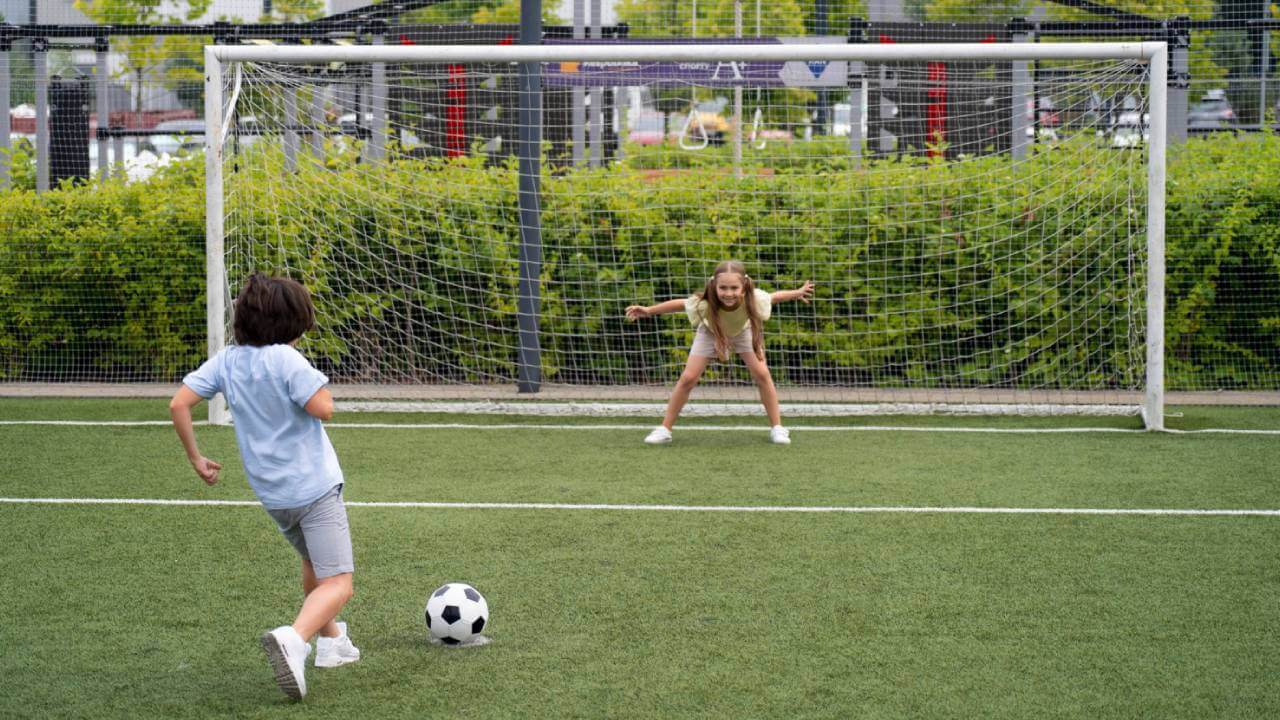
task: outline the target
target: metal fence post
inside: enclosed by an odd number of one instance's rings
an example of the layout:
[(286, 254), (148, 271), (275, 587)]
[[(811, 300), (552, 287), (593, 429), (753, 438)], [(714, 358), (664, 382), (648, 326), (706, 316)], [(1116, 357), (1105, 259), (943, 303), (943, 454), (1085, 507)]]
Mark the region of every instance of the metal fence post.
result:
[[(866, 96), (865, 77), (866, 62), (862, 61), (850, 61), (848, 65), (848, 86), (850, 90), (850, 117), (849, 148), (852, 167), (856, 169), (861, 167), (864, 140), (862, 127), (863, 121), (863, 102)], [(848, 40), (849, 44), (865, 44), (868, 22), (862, 18), (852, 17), (850, 21)]]
[[(1029, 132), (1034, 132), (1035, 122), (1029, 122), (1027, 107), (1034, 102), (1030, 61), (1018, 60), (1012, 62), (1011, 103), (1011, 145), (1012, 156), (1015, 161), (1025, 160), (1035, 139)], [(1017, 43), (1033, 42), (1034, 31), (1030, 23), (1024, 18), (1016, 18), (1010, 21), (1008, 29), (1012, 42)], [(1038, 109), (1032, 106), (1031, 111), (1033, 119)]]
[[(109, 69), (109, 38), (104, 35), (95, 36), (96, 73), (95, 110), (97, 117), (96, 139), (98, 156), (97, 174), (99, 181), (104, 181), (109, 177), (108, 148), (110, 121), (110, 113), (109, 90), (110, 86)], [(124, 158), (113, 158), (121, 162)]]
[(1189, 49), (1191, 38), (1189, 17), (1181, 16), (1166, 24), (1169, 53), (1168, 94), (1168, 115), (1167, 138), (1169, 143), (1174, 144), (1184, 143), (1187, 137), (1188, 117), (1188, 93), (1190, 86), (1189, 57)]
[[(371, 65), (371, 84), (369, 105), (371, 118), (369, 139), (367, 147), (367, 159), (374, 162), (381, 161), (385, 156), (385, 145), (388, 132), (387, 109), (388, 91), (386, 63), (376, 62)], [(384, 45), (385, 37), (380, 31), (372, 37), (372, 45)], [(363, 126), (362, 109), (357, 106), (357, 127)]]
[[(541, 370), (539, 330), (540, 300), (540, 279), (542, 255), (540, 201), (540, 167), (542, 132), (542, 103), (541, 64), (537, 62), (524, 62), (519, 64), (519, 140), (518, 144), (519, 184), (518, 194), (520, 226), (519, 267), (517, 310), (519, 349), (517, 388), (519, 393), (534, 393), (540, 390)], [(541, 0), (522, 0), (519, 43), (523, 45), (539, 45), (542, 39)]]
[(36, 192), (44, 192), (49, 189), (50, 165), (49, 110), (49, 83), (47, 59), (49, 43), (47, 38), (34, 38), (32, 42), (33, 50), (36, 116)]
[(11, 83), (10, 56), (12, 49), (12, 26), (0, 24), (0, 191), (8, 190), (11, 184), (10, 178), (11, 156), (12, 148), (9, 140), (11, 129), (10, 121), (11, 101)]

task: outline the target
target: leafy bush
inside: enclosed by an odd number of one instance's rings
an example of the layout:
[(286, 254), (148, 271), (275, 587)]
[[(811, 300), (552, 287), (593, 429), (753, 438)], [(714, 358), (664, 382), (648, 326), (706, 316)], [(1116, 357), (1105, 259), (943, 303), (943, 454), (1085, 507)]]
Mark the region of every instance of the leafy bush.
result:
[[(958, 369), (969, 386), (1045, 387), (1068, 375), (1095, 387), (1135, 387), (1142, 359), (1116, 306), (1142, 306), (1144, 278), (1132, 278), (1126, 239), (1142, 216), (1118, 217), (1108, 196), (1145, 187), (1140, 166), (1122, 177), (1095, 172), (1100, 158), (1086, 151), (1033, 156), (1013, 199), (988, 208), (979, 199), (1013, 183), (1007, 158), (992, 157), (954, 163), (880, 161), (873, 172), (849, 169), (842, 143), (795, 145), (764, 169), (748, 158), (742, 177), (716, 170), (659, 172), (661, 150), (606, 169), (564, 170), (544, 178), (541, 326), (545, 374), (556, 382), (623, 383), (660, 380), (645, 373), (682, 358), (690, 331), (685, 323), (663, 323), (661, 333), (637, 332), (620, 317), (624, 306), (688, 294), (684, 279), (726, 257), (741, 259), (773, 290), (810, 278), (828, 292), (822, 317), (842, 317), (839, 329), (814, 313), (788, 311), (770, 323), (770, 352), (784, 355), (790, 381), (916, 386)], [(240, 249), (228, 259), (233, 284), (251, 269), (284, 270), (310, 279), (324, 324), (309, 345), (335, 380), (513, 379), (516, 365), (519, 229), (515, 162), (487, 165), (482, 158), (411, 160), (368, 166), (336, 152), (325, 168), (303, 168), (290, 183), (278, 182), (283, 160), (263, 142), (263, 163), (240, 163), (226, 183), (237, 213), (228, 228)], [(203, 172), (196, 158), (144, 184), (65, 189), (40, 196), (19, 190), (0, 197), (0, 302), (14, 311), (0, 316), (0, 372), (6, 378), (84, 378), (174, 380), (204, 355)], [(1280, 371), (1280, 137), (1198, 139), (1171, 150), (1168, 195), (1167, 384), (1169, 388), (1275, 388)], [(1050, 274), (1087, 276), (1107, 291), (1066, 291)], [(604, 352), (599, 337), (628, 333), (628, 352)], [(470, 327), (467, 338), (430, 336), (432, 327)], [(783, 173), (790, 193), (760, 192)], [(270, 196), (270, 203), (233, 200), (238, 194)], [(1075, 180), (1070, 195), (1059, 188), (1064, 173)], [(464, 304), (448, 286), (472, 288)]]
[(0, 378), (39, 381), (94, 380), (133, 381), (171, 380), (204, 354), (204, 211), (203, 174), (197, 162), (171, 168), (153, 182), (135, 184), (113, 181), (91, 187), (70, 186), (39, 195), (30, 190), (14, 190), (0, 197), (0, 318)]

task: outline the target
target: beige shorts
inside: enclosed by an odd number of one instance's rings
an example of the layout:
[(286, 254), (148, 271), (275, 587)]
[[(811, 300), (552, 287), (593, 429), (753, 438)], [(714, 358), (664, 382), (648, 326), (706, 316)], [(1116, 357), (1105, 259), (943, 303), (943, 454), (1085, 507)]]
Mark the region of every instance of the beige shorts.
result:
[[(690, 352), (690, 356), (718, 357), (715, 348), (715, 339), (710, 330), (704, 324), (699, 324), (697, 328)], [(731, 348), (736, 353), (752, 353), (752, 332), (749, 325), (740, 333), (730, 339)]]

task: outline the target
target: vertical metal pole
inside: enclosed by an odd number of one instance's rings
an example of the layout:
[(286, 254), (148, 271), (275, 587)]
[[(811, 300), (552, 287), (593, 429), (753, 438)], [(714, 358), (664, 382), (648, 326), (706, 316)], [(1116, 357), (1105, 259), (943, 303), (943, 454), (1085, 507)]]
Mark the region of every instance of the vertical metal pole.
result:
[[(388, 83), (387, 84), (386, 63), (376, 62), (371, 65), (371, 83), (370, 112), (371, 117), (370, 136), (366, 157), (369, 161), (381, 161), (385, 156), (385, 144), (389, 126), (387, 118)], [(384, 45), (384, 36), (380, 34), (373, 37), (372, 44), (377, 46)], [(361, 109), (357, 107), (357, 127), (362, 123)]]
[(10, 56), (12, 49), (12, 42), (4, 26), (0, 28), (0, 54), (0, 191), (8, 190), (11, 184), (10, 177), (10, 169), (11, 163), (10, 156), (12, 149), (9, 138), (11, 133), (10, 116), (11, 107)]
[[(572, 108), (571, 113), (571, 126), (572, 160), (575, 167), (581, 166), (585, 156), (586, 128), (586, 105), (585, 100), (587, 91), (585, 87), (575, 85), (571, 89)], [(586, 37), (585, 6), (585, 0), (573, 0), (573, 38), (582, 39)]]
[(1271, 53), (1270, 44), (1271, 32), (1265, 28), (1262, 32), (1262, 49), (1260, 55), (1260, 60), (1259, 121), (1260, 129), (1266, 130), (1267, 93), (1267, 84)]
[[(733, 160), (735, 177), (742, 178), (743, 144), (743, 114), (742, 110), (743, 98), (743, 89), (741, 84), (735, 84), (734, 88), (733, 135)], [(742, 0), (734, 0), (735, 39), (743, 37), (743, 15)]]
[[(591, 104), (589, 134), (590, 160), (591, 167), (599, 167), (603, 160), (603, 129), (604, 107), (604, 87), (596, 85), (591, 88)], [(602, 5), (601, 0), (591, 0), (590, 6), (591, 12), (590, 37), (599, 40), (602, 36)]]
[(286, 87), (284, 92), (283, 143), (284, 148), (285, 170), (293, 173), (297, 168), (297, 157), (300, 146), (299, 135), (296, 128), (299, 123), (298, 112), (298, 90)]
[(109, 41), (107, 36), (97, 36), (95, 40), (96, 68), (97, 75), (96, 82), (97, 143), (98, 153), (98, 181), (104, 181), (109, 177), (108, 146), (108, 131), (110, 127), (110, 113), (109, 90), (110, 86), (109, 69)]
[(47, 61), (48, 49), (48, 40), (44, 38), (37, 38), (32, 40), (33, 46), (36, 115), (36, 139), (37, 171), (36, 188), (39, 193), (49, 190), (50, 168), (49, 81)]
[[(540, 279), (542, 256), (540, 214), (540, 161), (542, 130), (542, 107), (541, 64), (536, 62), (526, 62), (519, 65), (519, 212), (520, 216), (519, 279), (517, 314), (519, 338), (518, 391), (522, 393), (539, 392), (541, 380), (539, 329), (540, 299)], [(540, 45), (542, 36), (541, 0), (521, 0), (520, 45)]]
[(883, 91), (887, 89), (897, 89), (899, 85), (896, 72), (888, 63), (882, 63), (877, 66), (879, 75), (878, 114), (878, 150), (882, 153), (893, 152), (897, 137), (887, 129), (891, 124), (887, 121), (892, 115), (892, 103)]
[(1188, 115), (1188, 93), (1190, 85), (1189, 60), (1190, 31), (1189, 18), (1179, 17), (1170, 23), (1166, 39), (1169, 44), (1169, 58), (1171, 65), (1168, 80), (1168, 141), (1177, 144), (1184, 143), (1187, 137)]
[(124, 137), (120, 135), (115, 135), (111, 140), (113, 149), (112, 164), (115, 176), (122, 179), (127, 176), (127, 172), (126, 165), (124, 161)]
[[(861, 167), (862, 152), (864, 139), (862, 127), (863, 121), (863, 103), (866, 96), (865, 61), (851, 61), (848, 65), (848, 85), (851, 89), (850, 96), (850, 121), (849, 146), (852, 168), (857, 169)], [(861, 18), (851, 18), (848, 42), (852, 44), (865, 43), (867, 22)]]
[[(1038, 112), (1032, 98), (1031, 62), (1026, 60), (1014, 60), (1012, 64), (1011, 91), (1011, 151), (1014, 161), (1021, 161), (1026, 158), (1034, 138), (1028, 136), (1028, 130), (1036, 125), (1029, 122), (1028, 109), (1030, 103), (1030, 114)], [(1031, 43), (1032, 37), (1030, 24), (1026, 19), (1017, 18), (1010, 22), (1010, 36), (1013, 43)]]
[(317, 163), (323, 163), (324, 158), (323, 139), (324, 141), (323, 129), (325, 124), (323, 111), (324, 99), (324, 86), (317, 83), (312, 86), (309, 99), (305, 107), (305, 113), (307, 124), (307, 142), (313, 157)]
[(1163, 430), (1164, 388), (1165, 232), (1165, 201), (1168, 94), (1167, 82), (1168, 68), (1166, 51), (1162, 47), (1150, 58), (1150, 111), (1147, 226), (1148, 270), (1147, 297), (1147, 363), (1146, 388), (1143, 412), (1147, 430)]
[[(830, 122), (830, 92), (823, 86), (817, 90), (817, 108), (815, 123), (819, 134), (828, 134)], [(828, 17), (828, 0), (814, 0), (814, 34), (820, 37), (827, 36), (829, 32)]]
[[(222, 68), (212, 49), (205, 49), (206, 198), (206, 299), (208, 347), (209, 358), (224, 349), (226, 338), (224, 291), (227, 286), (224, 251), (222, 160)], [(226, 425), (230, 420), (225, 398), (220, 394), (208, 400), (209, 423)]]

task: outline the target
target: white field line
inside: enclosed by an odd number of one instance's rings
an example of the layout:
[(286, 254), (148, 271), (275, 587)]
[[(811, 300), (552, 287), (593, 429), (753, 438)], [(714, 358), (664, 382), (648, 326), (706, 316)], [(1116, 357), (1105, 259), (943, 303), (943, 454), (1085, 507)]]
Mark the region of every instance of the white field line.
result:
[[(345, 506), (362, 508), (494, 510), (562, 510), (760, 513), (869, 514), (992, 514), (1037, 515), (1243, 516), (1280, 517), (1280, 509), (1170, 509), (1086, 508), (1018, 508), (961, 506), (955, 507), (865, 506), (696, 506), (674, 505), (612, 504), (422, 502), (371, 502), (347, 501)], [(257, 501), (156, 499), (136, 498), (0, 498), (0, 504), (107, 505), (257, 507)]]
[[(1061, 428), (992, 428), (865, 425), (861, 426), (817, 426), (793, 425), (788, 428), (794, 432), (847, 432), (856, 431), (1023, 434), (1098, 433), (1126, 433), (1139, 434), (1151, 432), (1140, 428), (1071, 427)], [(326, 423), (326, 427), (350, 429), (419, 429), (514, 430), (526, 429), (547, 430), (613, 430), (646, 431), (652, 429), (653, 424), (549, 424), (527, 423), (485, 424), (453, 423)], [(0, 426), (137, 427), (170, 426), (170, 421), (24, 420), (0, 420)], [(1280, 429), (1244, 429), (1214, 428), (1191, 430), (1166, 429), (1160, 432), (1171, 434), (1215, 434), (1280, 435)], [(677, 431), (768, 431), (768, 427), (757, 425), (681, 425)], [(209, 425), (204, 421), (196, 421), (194, 425)]]

